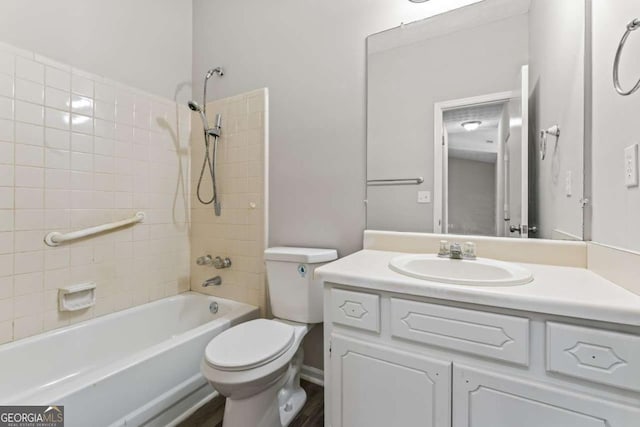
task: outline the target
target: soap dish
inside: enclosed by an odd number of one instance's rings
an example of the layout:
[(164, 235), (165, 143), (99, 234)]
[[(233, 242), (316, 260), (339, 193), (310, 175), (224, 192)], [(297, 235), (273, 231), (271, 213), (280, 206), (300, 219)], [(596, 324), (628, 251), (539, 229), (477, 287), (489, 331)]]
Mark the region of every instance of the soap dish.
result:
[(86, 283), (78, 284), (58, 289), (58, 295), (59, 311), (76, 311), (88, 308), (95, 305), (95, 296), (96, 282), (88, 282)]

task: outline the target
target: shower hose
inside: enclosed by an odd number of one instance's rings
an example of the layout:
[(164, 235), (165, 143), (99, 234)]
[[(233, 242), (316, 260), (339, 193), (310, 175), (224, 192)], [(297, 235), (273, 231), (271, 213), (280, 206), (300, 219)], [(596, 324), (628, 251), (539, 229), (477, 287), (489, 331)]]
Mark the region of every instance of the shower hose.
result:
[[(213, 151), (210, 156), (211, 147), (210, 136), (208, 132), (204, 131), (205, 143), (205, 154), (197, 186), (197, 190), (196, 192), (198, 200), (203, 204), (207, 205), (215, 202), (217, 198), (215, 168), (216, 163), (218, 140), (218, 136), (213, 136)], [(212, 195), (210, 199), (206, 200), (201, 196), (201, 186), (206, 168), (208, 170), (212, 180)]]

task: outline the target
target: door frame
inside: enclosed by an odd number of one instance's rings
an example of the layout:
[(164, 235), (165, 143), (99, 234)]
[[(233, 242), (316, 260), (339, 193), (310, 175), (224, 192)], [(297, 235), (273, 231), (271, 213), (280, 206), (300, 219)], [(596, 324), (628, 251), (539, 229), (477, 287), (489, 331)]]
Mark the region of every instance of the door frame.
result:
[(447, 233), (447, 227), (443, 222), (443, 186), (444, 180), (443, 175), (445, 168), (443, 167), (444, 157), (444, 140), (443, 117), (445, 111), (468, 106), (506, 101), (521, 97), (520, 90), (497, 92), (471, 97), (450, 100), (434, 103), (434, 161), (433, 208), (433, 227), (434, 233)]

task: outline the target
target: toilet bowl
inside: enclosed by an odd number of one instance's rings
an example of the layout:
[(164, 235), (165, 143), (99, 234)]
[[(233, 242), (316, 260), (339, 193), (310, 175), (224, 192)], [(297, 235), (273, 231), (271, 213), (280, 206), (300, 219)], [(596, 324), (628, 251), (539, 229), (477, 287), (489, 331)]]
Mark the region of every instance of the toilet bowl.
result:
[(314, 324), (323, 322), (322, 307), (323, 299), (321, 282), (314, 279), (314, 269), (337, 258), (337, 251), (328, 249), (290, 248), (267, 248), (265, 255), (271, 305), (275, 320), (259, 319), (239, 324), (219, 334), (207, 345), (201, 366), (202, 373), (216, 390), (227, 398), (224, 412), (223, 427), (287, 427), (306, 402), (306, 394), (300, 386), (299, 378), (303, 360), (302, 340)]
[(227, 398), (224, 417), (224, 427), (243, 427), (247, 426), (272, 427), (287, 426), (306, 401), (306, 394), (299, 384), (299, 375), (304, 353), (299, 345), (311, 326), (278, 320), (258, 319), (243, 323), (220, 334), (208, 344), (202, 364), (202, 372), (216, 390)]

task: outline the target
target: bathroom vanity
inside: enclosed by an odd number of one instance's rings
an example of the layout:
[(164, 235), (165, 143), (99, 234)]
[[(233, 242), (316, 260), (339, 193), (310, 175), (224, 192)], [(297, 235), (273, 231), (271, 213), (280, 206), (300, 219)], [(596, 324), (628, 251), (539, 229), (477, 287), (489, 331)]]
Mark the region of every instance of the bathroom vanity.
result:
[(366, 249), (321, 268), (316, 272), (325, 283), (325, 425), (333, 427), (419, 426), (488, 427), (636, 427), (640, 425), (640, 297), (582, 268), (533, 264), (514, 264), (532, 271), (534, 281), (514, 286), (481, 286), (438, 283), (406, 276), (389, 269), (390, 261), (403, 253)]

